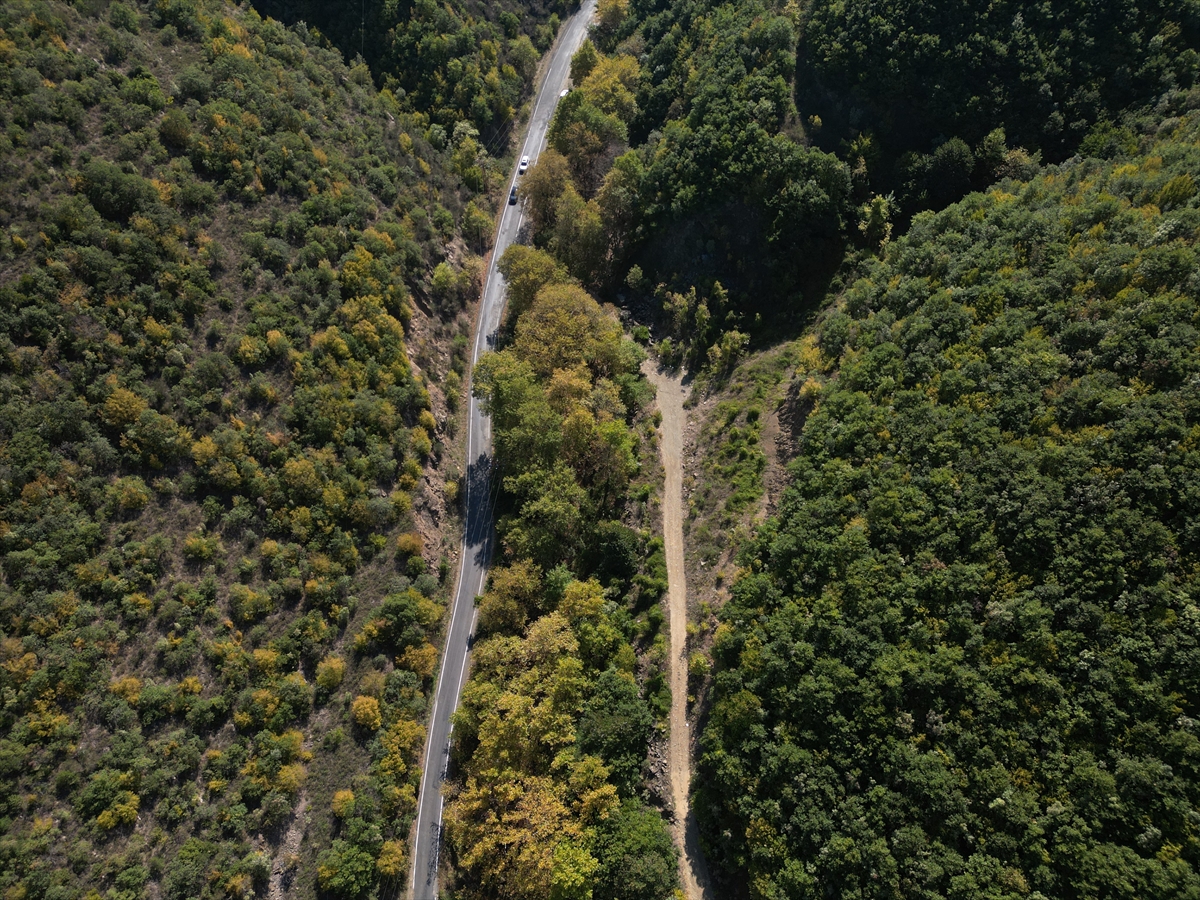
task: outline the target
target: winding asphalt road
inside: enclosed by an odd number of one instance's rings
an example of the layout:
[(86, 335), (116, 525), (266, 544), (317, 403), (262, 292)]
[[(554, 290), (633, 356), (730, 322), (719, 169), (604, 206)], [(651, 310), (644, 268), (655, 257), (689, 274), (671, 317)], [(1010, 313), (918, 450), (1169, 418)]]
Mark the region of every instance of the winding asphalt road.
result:
[[(438, 868), (441, 845), (443, 801), (441, 789), (447, 774), (452, 730), (451, 717), (458, 705), (466, 674), (470, 644), (476, 621), (475, 597), (482, 593), (493, 546), (493, 497), (490, 478), (491, 450), (491, 423), (474, 396), (468, 379), (467, 461), (464, 535), (459, 576), (436, 685), (428, 733), (412, 855), (411, 900), (438, 900)], [(562, 89), (566, 88), (571, 58), (583, 42), (598, 0), (586, 0), (579, 11), (565, 23), (549, 56), (545, 75), (536, 96), (530, 124), (521, 153), (535, 161), (544, 145), (549, 124)], [(483, 290), (471, 360), (472, 367), (491, 344), (500, 325), (506, 293), (505, 283), (495, 264), (506, 248), (516, 240), (523, 221), (522, 205), (507, 205), (508, 192), (517, 181), (515, 169), (507, 189)]]

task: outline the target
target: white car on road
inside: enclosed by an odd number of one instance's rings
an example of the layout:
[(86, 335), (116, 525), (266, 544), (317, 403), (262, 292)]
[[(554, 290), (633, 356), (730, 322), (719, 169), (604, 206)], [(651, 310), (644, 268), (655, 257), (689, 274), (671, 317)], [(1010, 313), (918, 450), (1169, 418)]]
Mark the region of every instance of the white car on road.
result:
[(530, 164), (530, 160), (528, 154), (521, 157), (518, 168), (518, 175), (524, 175)]

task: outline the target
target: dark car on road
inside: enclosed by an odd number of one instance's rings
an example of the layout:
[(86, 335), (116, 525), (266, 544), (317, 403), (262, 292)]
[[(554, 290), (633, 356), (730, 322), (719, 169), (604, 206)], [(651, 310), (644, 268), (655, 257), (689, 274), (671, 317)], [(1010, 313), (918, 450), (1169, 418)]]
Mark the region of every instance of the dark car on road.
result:
[(515, 205), (517, 202), (517, 189), (516, 185), (513, 185), (510, 191), (509, 197), (508, 201), (509, 205)]

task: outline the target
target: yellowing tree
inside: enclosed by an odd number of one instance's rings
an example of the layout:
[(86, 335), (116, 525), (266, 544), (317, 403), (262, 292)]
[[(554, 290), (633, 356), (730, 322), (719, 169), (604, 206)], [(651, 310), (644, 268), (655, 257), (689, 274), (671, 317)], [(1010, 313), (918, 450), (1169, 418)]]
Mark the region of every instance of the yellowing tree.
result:
[(598, 860), (580, 843), (574, 840), (563, 840), (555, 848), (553, 856), (553, 867), (551, 875), (551, 900), (591, 900), (593, 893), (592, 877), (599, 865)]
[(376, 867), (382, 877), (396, 878), (402, 876), (407, 868), (407, 855), (404, 843), (397, 840), (389, 840), (384, 842), (376, 861)]
[(382, 719), (379, 701), (373, 697), (360, 695), (353, 700), (351, 710), (353, 720), (359, 726), (370, 731), (377, 731), (382, 726)]
[(551, 375), (554, 370), (569, 368), (584, 362), (599, 374), (609, 374), (619, 367), (621, 331), (618, 322), (604, 312), (596, 301), (583, 289), (574, 285), (551, 285), (542, 289), (529, 310), (518, 323), (513, 348), (519, 357), (529, 363), (535, 373), (544, 377)]
[(614, 32), (621, 24), (628, 15), (629, 0), (600, 0), (597, 9), (597, 16), (600, 30), (607, 33)]
[(541, 586), (541, 570), (529, 560), (519, 560), (510, 567), (493, 569), (491, 576), (491, 585), (482, 598), (479, 610), (479, 627), (483, 633), (503, 632), (516, 633), (523, 628), (531, 613), (535, 612)]
[(540, 155), (537, 162), (526, 174), (519, 189), (521, 195), (526, 201), (526, 209), (536, 232), (551, 227), (555, 221), (555, 208), (559, 197), (570, 182), (570, 173), (567, 160), (564, 156), (551, 148), (547, 148)]
[(108, 808), (99, 813), (96, 819), (96, 823), (105, 830), (110, 830), (121, 825), (131, 825), (136, 822), (140, 803), (140, 799), (138, 795), (128, 790), (121, 790)]
[(332, 799), (331, 806), (332, 811), (335, 816), (340, 819), (344, 819), (353, 813), (355, 806), (355, 795), (353, 790), (346, 789), (336, 791)]
[(136, 706), (139, 699), (142, 687), (142, 680), (134, 676), (128, 676), (112, 680), (109, 687), (110, 692), (122, 698), (131, 705)]
[(576, 409), (584, 406), (593, 389), (591, 374), (583, 364), (566, 369), (556, 369), (551, 376), (547, 391), (547, 399), (554, 410), (564, 416)]
[(421, 644), (407, 648), (397, 659), (397, 666), (413, 672), (422, 678), (431, 678), (436, 666), (437, 658), (437, 649), (430, 642), (426, 641)]
[[(556, 850), (563, 841), (580, 839), (584, 835), (581, 827), (566, 805), (563, 785), (547, 777), (525, 777), (509, 771), (488, 782), (469, 778), (466, 788), (446, 809), (446, 825), (449, 837), (457, 849), (460, 865), (471, 874), (479, 889), (475, 896), (495, 898), (499, 900), (550, 900), (556, 873)], [(563, 857), (559, 865), (583, 862)], [(570, 882), (569, 875), (560, 871), (558, 880)]]
[(109, 424), (118, 427), (123, 427), (137, 421), (143, 411), (149, 407), (146, 401), (126, 388), (118, 387), (109, 395), (104, 404), (102, 415)]
[(295, 796), (303, 785), (307, 773), (303, 765), (297, 762), (286, 765), (281, 767), (276, 779), (276, 787), (283, 793), (290, 796)]
[(637, 114), (636, 92), (639, 84), (640, 70), (636, 59), (631, 56), (619, 55), (600, 58), (580, 87), (586, 98), (604, 113), (615, 116), (628, 124)]
[(550, 254), (543, 250), (519, 244), (512, 244), (505, 250), (497, 265), (507, 281), (507, 315), (512, 322), (531, 306), (538, 292), (548, 284), (569, 282), (569, 276), (564, 266)]
[(335, 656), (327, 656), (318, 663), (316, 674), (316, 682), (321, 689), (331, 693), (340, 686), (344, 676), (346, 665), (342, 658)]
[(309, 503), (318, 500), (322, 495), (321, 477), (310, 459), (302, 458), (286, 460), (283, 469), (283, 479), (291, 492), (293, 499), (300, 503)]

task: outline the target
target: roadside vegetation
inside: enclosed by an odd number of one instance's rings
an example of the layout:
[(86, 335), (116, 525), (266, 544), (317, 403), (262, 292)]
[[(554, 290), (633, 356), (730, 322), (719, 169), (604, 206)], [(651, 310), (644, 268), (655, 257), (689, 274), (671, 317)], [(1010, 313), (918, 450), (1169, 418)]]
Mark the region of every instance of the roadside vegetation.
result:
[(651, 537), (653, 424), (645, 412), (653, 391), (638, 371), (645, 354), (623, 334), (614, 310), (604, 309), (542, 251), (514, 244), (502, 258), (513, 289), (506, 346), (481, 358), (475, 373), (475, 389), (493, 420), (499, 553), (479, 605), (478, 636), (472, 652), (472, 673), (455, 720), (455, 757), (460, 774), (445, 808), (447, 834), (457, 874), (456, 898), (666, 899), (677, 885), (676, 853), (660, 810), (647, 804), (645, 773), (650, 740), (669, 707), (663, 617), (658, 602), (666, 585), (661, 543)]

